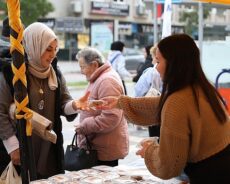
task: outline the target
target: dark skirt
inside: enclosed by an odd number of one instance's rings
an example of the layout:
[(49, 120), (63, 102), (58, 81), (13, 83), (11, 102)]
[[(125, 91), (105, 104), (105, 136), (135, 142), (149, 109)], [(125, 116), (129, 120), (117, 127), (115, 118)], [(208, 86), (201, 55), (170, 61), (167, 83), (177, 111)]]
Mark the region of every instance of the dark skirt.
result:
[(228, 145), (225, 149), (218, 153), (213, 156), (210, 157), (197, 163), (188, 163), (184, 170), (187, 175), (188, 175), (190, 182), (190, 184), (230, 184), (230, 145)]

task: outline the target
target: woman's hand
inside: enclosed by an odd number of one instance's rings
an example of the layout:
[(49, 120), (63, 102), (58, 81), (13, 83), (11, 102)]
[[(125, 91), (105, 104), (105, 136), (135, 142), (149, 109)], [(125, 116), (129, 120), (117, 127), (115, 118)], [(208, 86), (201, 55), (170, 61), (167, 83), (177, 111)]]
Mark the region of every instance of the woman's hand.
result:
[(76, 110), (85, 110), (89, 111), (90, 110), (88, 102), (89, 100), (90, 91), (88, 91), (85, 95), (77, 100), (74, 100), (72, 104), (72, 105), (75, 111)]
[(16, 107), (15, 103), (12, 103), (9, 108), (9, 116), (11, 120), (15, 120), (15, 115)]
[(74, 124), (75, 130), (75, 131), (78, 135), (81, 134), (81, 130), (80, 123), (79, 123), (75, 125)]
[(17, 149), (13, 151), (10, 153), (11, 160), (14, 165), (20, 165), (20, 154), (19, 149)]
[(101, 99), (103, 102), (104, 103), (96, 107), (98, 109), (105, 110), (114, 109), (112, 108), (117, 108), (118, 102), (119, 97), (115, 96), (107, 96), (109, 97), (105, 97)]
[(156, 137), (150, 137), (145, 139), (143, 139), (140, 143), (140, 147), (139, 145), (140, 149), (136, 152), (136, 154), (142, 156), (140, 157), (144, 158), (146, 150), (149, 146), (149, 145), (154, 144), (158, 144), (158, 139), (160, 138)]

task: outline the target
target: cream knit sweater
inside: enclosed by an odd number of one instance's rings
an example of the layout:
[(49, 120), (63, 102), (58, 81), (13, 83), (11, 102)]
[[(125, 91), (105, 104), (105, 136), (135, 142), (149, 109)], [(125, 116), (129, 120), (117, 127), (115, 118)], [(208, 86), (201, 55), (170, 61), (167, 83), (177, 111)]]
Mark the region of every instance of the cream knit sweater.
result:
[[(205, 159), (223, 150), (230, 142), (230, 118), (228, 118), (227, 123), (221, 124), (215, 116), (209, 104), (200, 89), (198, 97), (199, 101), (200, 115), (194, 101), (194, 99), (191, 88), (188, 87), (172, 94), (166, 101), (163, 108), (161, 116), (162, 122), (161, 121), (160, 144), (152, 143), (147, 149), (145, 153), (145, 163), (149, 171), (154, 175), (163, 179), (168, 179), (179, 175), (185, 167), (187, 162), (192, 162), (194, 163)], [(118, 102), (119, 106), (124, 110), (126, 118), (133, 123), (140, 125), (150, 125), (157, 124), (154, 115), (156, 111), (157, 104), (159, 103), (159, 97), (132, 98), (125, 96), (121, 96)]]

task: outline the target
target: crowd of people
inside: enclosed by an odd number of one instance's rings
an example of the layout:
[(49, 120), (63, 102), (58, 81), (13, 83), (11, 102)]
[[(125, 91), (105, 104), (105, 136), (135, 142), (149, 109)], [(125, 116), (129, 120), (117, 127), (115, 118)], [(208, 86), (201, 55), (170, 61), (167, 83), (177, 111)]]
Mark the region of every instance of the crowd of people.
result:
[[(143, 158), (148, 169), (153, 175), (163, 179), (168, 179), (178, 176), (184, 171), (187, 175), (191, 184), (212, 183), (230, 183), (230, 119), (222, 98), (206, 77), (201, 67), (199, 50), (192, 38), (185, 34), (177, 34), (164, 38), (155, 45), (146, 47), (146, 68), (142, 68), (135, 78), (135, 97), (129, 97), (127, 93), (124, 78), (133, 76), (125, 68), (125, 60), (123, 54), (125, 44), (120, 41), (112, 42), (111, 47), (111, 52), (106, 60), (98, 49), (90, 47), (85, 48), (78, 52), (76, 58), (80, 67), (81, 72), (86, 78), (88, 85), (85, 90), (85, 95), (78, 99), (73, 99), (67, 87), (65, 79), (57, 65), (58, 38), (52, 30), (44, 24), (36, 22), (26, 27), (23, 37), (23, 44), (26, 55), (25, 59), (27, 68), (26, 73), (28, 84), (29, 108), (48, 119), (52, 122), (52, 128), (58, 137), (56, 145), (32, 133), (32, 141), (36, 167), (37, 179), (46, 178), (64, 172), (64, 154), (61, 116), (65, 116), (68, 121), (74, 121), (77, 115), (80, 115), (79, 121), (73, 129), (77, 132), (77, 143), (80, 148), (86, 148), (86, 135), (94, 150), (98, 152), (98, 165), (117, 166), (119, 159), (125, 158), (129, 151), (129, 139), (127, 121), (137, 125), (149, 127), (149, 137), (156, 136), (160, 139), (146, 139), (141, 142), (141, 149), (136, 153)], [(4, 71), (11, 79), (13, 75), (10, 65), (6, 65), (0, 72), (0, 170), (1, 173), (10, 161), (15, 165), (20, 165), (19, 141), (17, 136), (16, 119), (9, 111), (14, 99), (9, 79), (5, 78)], [(99, 105), (91, 105), (94, 100), (103, 102)]]

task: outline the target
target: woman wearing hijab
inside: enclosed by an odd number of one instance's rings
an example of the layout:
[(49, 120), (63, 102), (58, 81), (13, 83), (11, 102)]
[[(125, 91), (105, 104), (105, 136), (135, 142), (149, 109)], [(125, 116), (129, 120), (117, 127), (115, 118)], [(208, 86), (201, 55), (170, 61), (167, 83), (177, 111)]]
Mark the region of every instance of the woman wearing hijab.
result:
[[(47, 141), (42, 139), (35, 134), (32, 134), (32, 140), (38, 179), (42, 178), (46, 178), (59, 173), (64, 173), (63, 165), (64, 159), (62, 127), (62, 123), (60, 118), (60, 114), (66, 117), (68, 121), (72, 121), (76, 116), (76, 111), (82, 107), (81, 100), (73, 100), (66, 86), (66, 82), (56, 64), (56, 56), (58, 49), (58, 39), (54, 32), (47, 26), (41, 23), (33, 23), (26, 28), (24, 32), (24, 38), (23, 43), (25, 51), (27, 55), (27, 69), (26, 74), (28, 83), (29, 107), (33, 110), (51, 121), (52, 121), (52, 128), (57, 136), (57, 140), (56, 144)], [(0, 84), (1, 88), (0, 93), (0, 136), (13, 164), (20, 165), (19, 145), (16, 133), (15, 123), (9, 117), (8, 113), (10, 105), (13, 101), (13, 98), (9, 86), (2, 73), (0, 73)]]

